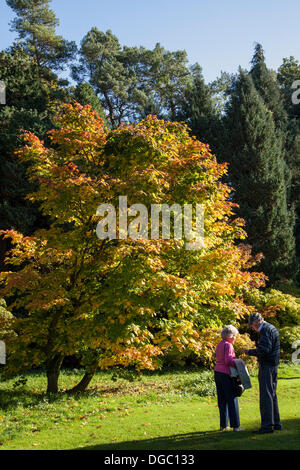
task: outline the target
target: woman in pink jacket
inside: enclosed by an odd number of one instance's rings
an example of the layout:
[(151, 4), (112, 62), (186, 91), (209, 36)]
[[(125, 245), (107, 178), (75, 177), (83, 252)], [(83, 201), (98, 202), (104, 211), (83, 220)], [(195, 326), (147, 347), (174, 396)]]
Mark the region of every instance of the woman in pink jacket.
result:
[(238, 398), (234, 396), (233, 387), (230, 375), (230, 367), (235, 367), (234, 360), (236, 358), (233, 346), (237, 335), (238, 331), (234, 326), (230, 325), (224, 327), (221, 333), (222, 341), (219, 342), (216, 349), (216, 365), (214, 369), (214, 374), (217, 392), (218, 405), (220, 416), (220, 431), (229, 430), (228, 423), (228, 418), (229, 416), (230, 426), (235, 431), (241, 431), (239, 416)]

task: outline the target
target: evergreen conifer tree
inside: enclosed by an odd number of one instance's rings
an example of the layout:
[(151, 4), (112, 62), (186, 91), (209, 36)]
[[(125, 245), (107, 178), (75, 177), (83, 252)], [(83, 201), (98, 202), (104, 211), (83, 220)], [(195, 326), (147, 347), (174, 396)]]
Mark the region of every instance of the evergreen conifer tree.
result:
[(11, 30), (18, 32), (18, 38), (29, 57), (33, 58), (38, 67), (39, 76), (41, 76), (43, 67), (49, 67), (53, 70), (61, 70), (65, 68), (66, 62), (73, 58), (77, 49), (74, 41), (69, 42), (60, 36), (56, 34), (56, 28), (60, 23), (53, 11), (49, 7), (50, 0), (5, 0), (15, 13), (16, 17), (11, 24)]
[(251, 63), (252, 63), (252, 67), (250, 71), (255, 87), (258, 91), (267, 107), (272, 113), (276, 129), (281, 129), (285, 134), (287, 122), (287, 114), (284, 105), (284, 101), (277, 78), (276, 72), (267, 68), (265, 61), (264, 52), (261, 44), (256, 44), (254, 54)]
[[(48, 69), (48, 79), (41, 82), (37, 72), (37, 64), (33, 62), (21, 45), (13, 45), (9, 50), (0, 52), (0, 80), (4, 82), (6, 89), (6, 104), (0, 104), (0, 229), (9, 229), (14, 228), (29, 236), (35, 230), (44, 226), (48, 223), (38, 210), (38, 206), (26, 199), (27, 194), (33, 191), (36, 184), (29, 181), (26, 171), (28, 166), (15, 155), (16, 150), (24, 144), (21, 136), (25, 130), (33, 132), (47, 143), (48, 136), (47, 131), (53, 128), (51, 106), (53, 102), (68, 102), (70, 98), (66, 90), (60, 87), (55, 75)], [(0, 238), (0, 269), (3, 268), (3, 262), (8, 241)]]
[[(286, 163), (285, 172), (285, 176), (287, 191), (287, 197), (288, 207), (295, 209), (296, 223), (295, 227), (296, 251), (300, 259), (300, 245), (299, 233), (300, 215), (299, 192), (300, 188), (299, 179), (299, 164), (300, 160), (299, 145), (299, 126), (295, 119), (297, 110), (297, 106), (293, 106), (291, 98), (292, 94), (291, 81), (296, 80), (298, 76), (297, 72), (299, 68), (294, 58), (285, 59), (278, 75), (273, 71), (267, 68), (265, 61), (264, 52), (261, 44), (257, 44), (254, 53), (252, 60), (252, 68), (250, 72), (256, 88), (260, 94), (266, 106), (272, 113), (277, 134), (281, 135), (283, 150), (283, 156)], [(287, 101), (287, 93), (291, 94)]]
[(24, 130), (30, 130), (43, 138), (52, 125), (49, 110), (47, 110), (48, 96), (44, 91), (36, 72), (36, 66), (26, 54), (23, 48), (14, 47), (9, 51), (0, 52), (1, 67), (0, 72), (0, 79), (6, 84), (6, 104), (0, 106), (0, 161), (1, 165), (0, 182), (0, 229), (17, 228), (27, 235), (31, 232), (37, 221), (38, 213), (30, 202), (24, 198), (33, 188), (26, 175), (26, 166), (19, 161), (14, 152), (23, 144), (21, 136)]
[[(291, 179), (290, 202), (294, 205), (296, 214), (296, 226), (295, 230), (296, 246), (296, 250), (299, 267), (300, 265), (300, 104), (293, 102), (292, 97), (296, 90), (293, 87), (293, 83), (300, 80), (300, 63), (292, 56), (289, 59), (284, 57), (283, 63), (279, 68), (277, 77), (284, 97), (285, 107), (288, 116), (287, 137), (287, 161), (291, 171)], [(298, 281), (300, 284), (300, 271), (299, 269)]]
[(74, 90), (73, 94), (75, 101), (79, 102), (82, 105), (90, 105), (92, 109), (96, 111), (102, 119), (106, 122), (106, 115), (100, 100), (95, 93), (93, 87), (89, 83), (83, 82), (78, 84)]
[(211, 89), (205, 83), (201, 68), (198, 63), (190, 68), (190, 79), (188, 85), (183, 88), (181, 99), (179, 101), (179, 111), (177, 114), (177, 120), (183, 120), (191, 130), (192, 134), (196, 136), (201, 141), (209, 144), (212, 150), (215, 151), (220, 137), (220, 116), (217, 107), (212, 98)]
[(284, 157), (282, 137), (276, 130), (272, 113), (267, 107), (255, 87), (251, 76), (241, 69), (232, 86), (230, 99), (226, 111), (225, 125), (227, 136), (225, 160), (229, 161), (229, 179), (235, 191), (235, 200), (239, 205), (238, 213), (246, 220), (246, 230), (248, 234), (248, 241), (252, 246), (255, 253), (262, 252), (265, 257), (261, 264), (261, 268), (268, 276), (271, 283), (285, 279), (294, 279), (297, 271), (297, 264), (295, 256), (294, 223), (294, 214), (288, 207), (286, 181), (286, 165)]

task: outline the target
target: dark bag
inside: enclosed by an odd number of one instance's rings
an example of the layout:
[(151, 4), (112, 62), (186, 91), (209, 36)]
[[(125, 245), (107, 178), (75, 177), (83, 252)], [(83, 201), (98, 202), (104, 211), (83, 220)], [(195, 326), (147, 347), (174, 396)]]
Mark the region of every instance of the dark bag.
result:
[(231, 377), (231, 379), (233, 387), (233, 392), (235, 397), (240, 397), (244, 391), (244, 387), (241, 383), (240, 379), (237, 377)]

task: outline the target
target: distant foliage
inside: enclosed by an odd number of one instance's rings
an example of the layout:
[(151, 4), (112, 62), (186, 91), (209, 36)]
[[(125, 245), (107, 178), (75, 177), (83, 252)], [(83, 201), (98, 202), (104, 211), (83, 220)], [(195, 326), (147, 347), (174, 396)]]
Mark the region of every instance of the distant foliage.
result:
[(10, 337), (14, 335), (13, 329), (13, 325), (14, 317), (7, 309), (6, 301), (2, 298), (0, 298), (0, 340), (4, 340), (8, 337)]
[[(166, 363), (170, 363), (175, 365), (184, 367), (187, 364), (193, 363), (207, 367), (211, 369), (214, 367), (216, 359), (216, 348), (218, 344), (222, 339), (220, 334), (222, 329), (207, 328), (199, 333), (199, 344), (200, 344), (197, 355), (187, 348), (186, 350), (179, 354), (178, 350), (174, 348), (171, 349), (166, 356)], [(255, 343), (250, 339), (249, 334), (245, 333), (243, 334), (239, 334), (234, 344), (235, 353), (237, 357), (241, 357), (250, 369), (254, 368), (256, 365), (256, 358), (242, 355), (242, 349), (248, 349), (255, 348)]]
[(291, 357), (295, 349), (292, 348), (293, 343), (298, 340), (300, 341), (300, 326), (295, 326), (291, 327), (284, 327), (280, 329), (280, 339), (281, 351), (283, 359), (285, 359), (289, 361), (291, 361)]
[(257, 310), (261, 312), (262, 316), (268, 321), (278, 328), (298, 326), (300, 325), (300, 298), (290, 294), (286, 294), (278, 290), (272, 289), (268, 289), (264, 292), (254, 288), (252, 291), (246, 294), (247, 301), (256, 307)]
[(176, 388), (181, 394), (186, 395), (210, 396), (216, 396), (216, 388), (215, 384), (213, 371), (207, 370), (203, 370), (197, 374), (187, 374), (186, 376), (182, 375), (180, 376), (180, 380), (176, 386)]
[[(280, 331), (281, 354), (284, 359), (291, 360), (291, 355), (293, 351), (291, 347), (293, 342), (297, 339), (299, 339), (300, 325), (300, 297), (285, 293), (281, 291), (273, 289), (268, 289), (264, 292), (258, 289), (254, 289), (246, 294), (246, 301), (255, 306), (257, 311), (260, 311), (265, 320), (274, 325)], [(298, 289), (294, 288), (290, 291), (298, 294)]]

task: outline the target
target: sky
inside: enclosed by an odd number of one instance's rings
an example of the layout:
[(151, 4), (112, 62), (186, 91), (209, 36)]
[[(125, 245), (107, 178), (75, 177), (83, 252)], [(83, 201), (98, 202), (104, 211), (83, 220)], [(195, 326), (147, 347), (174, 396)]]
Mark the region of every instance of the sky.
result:
[[(57, 32), (68, 40), (74, 40), (78, 46), (86, 33), (94, 26), (103, 31), (111, 30), (118, 39), (122, 46), (143, 46), (152, 50), (158, 42), (168, 51), (186, 50), (189, 63), (193, 64), (197, 62), (202, 66), (204, 78), (207, 83), (216, 79), (222, 71), (236, 73), (239, 66), (249, 69), (255, 43), (259, 41), (263, 46), (268, 67), (277, 70), (284, 57), (293, 56), (300, 61), (300, 0), (143, 0), (53, 0), (50, 4), (60, 21)], [(0, 50), (10, 47), (17, 34), (10, 31), (9, 23), (15, 16), (4, 0), (0, 0)]]

